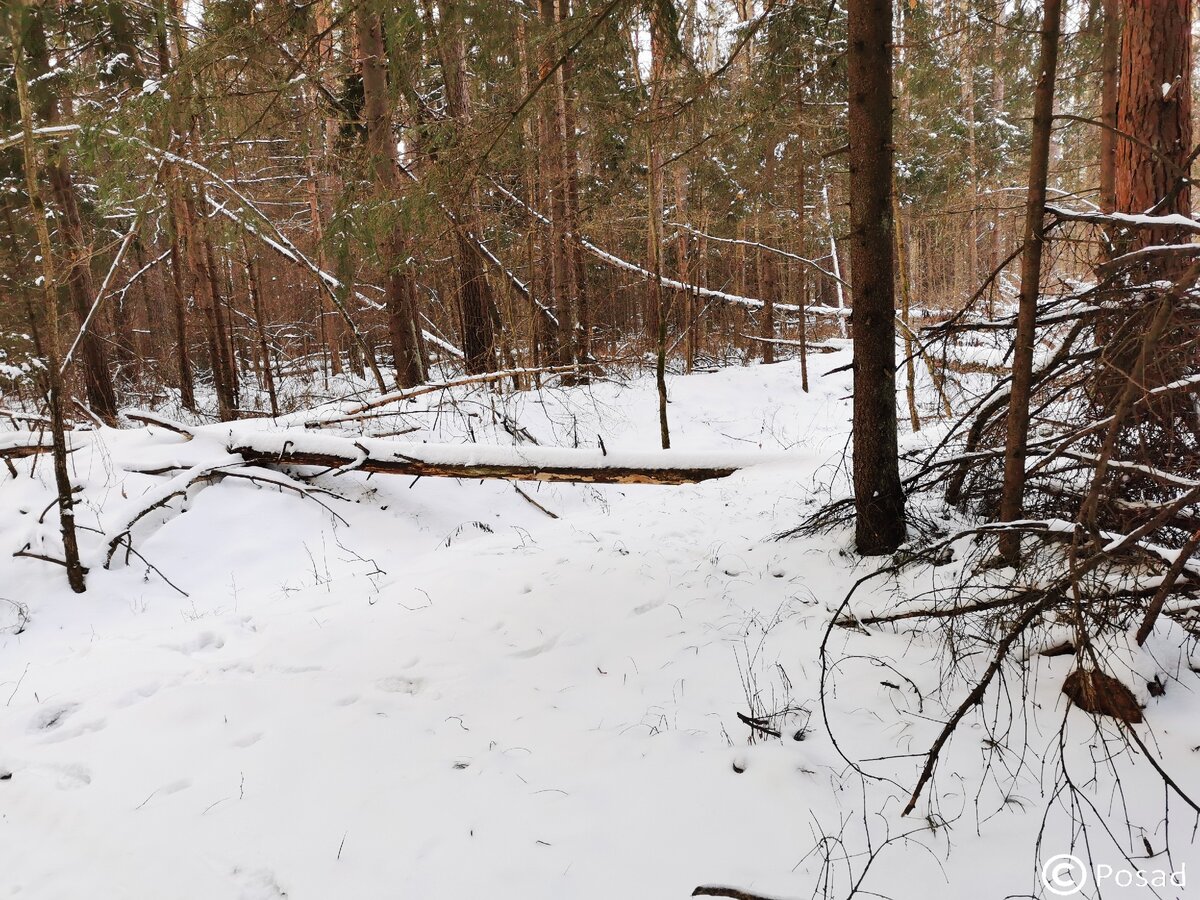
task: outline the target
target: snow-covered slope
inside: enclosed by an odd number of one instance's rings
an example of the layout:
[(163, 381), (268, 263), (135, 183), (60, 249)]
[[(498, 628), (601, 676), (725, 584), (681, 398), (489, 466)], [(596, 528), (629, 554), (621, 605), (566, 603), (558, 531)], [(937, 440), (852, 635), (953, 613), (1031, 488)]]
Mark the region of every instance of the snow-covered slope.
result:
[[(47, 502), (47, 459), (0, 484), (0, 606), (29, 608), (23, 631), (10, 610), (0, 628), (0, 776), (0, 856), (0, 897), (266, 900), (270, 898), (676, 898), (713, 883), (777, 897), (846, 896), (865, 871), (861, 889), (893, 897), (995, 897), (1039, 893), (1038, 859), (1072, 850), (1047, 744), (1067, 707), (1057, 691), (1070, 659), (1038, 661), (1025, 688), (1046, 715), (1021, 721), (1031, 749), (1024, 761), (994, 747), (995, 736), (976, 724), (957, 737), (934, 785), (941, 818), (899, 817), (927, 747), (956, 698), (936, 639), (833, 631), (830, 723), (844, 753), (895, 782), (863, 779), (841, 756), (821, 716), (818, 652), (831, 612), (868, 565), (848, 554), (848, 535), (772, 541), (844, 484), (849, 376), (815, 377), (813, 394), (803, 395), (791, 363), (678, 378), (672, 382), (673, 443), (682, 450), (788, 451), (786, 459), (687, 487), (522, 485), (549, 516), (508, 484), (345, 474), (320, 482), (350, 498), (314, 500), (252, 482), (227, 480), (191, 495), (186, 512), (139, 523), (133, 546), (187, 597), (135, 556), (105, 571), (98, 534), (82, 533), (93, 566), (86, 595), (70, 595), (58, 568), (7, 553), (54, 530), (36, 522)], [(545, 445), (654, 449), (658, 416), (650, 382), (498, 397), (478, 389), (458, 397), (459, 414), (420, 420), (437, 398), (407, 411), (420, 428), (402, 439), (513, 441), (514, 423)], [(194, 462), (197, 446), (141, 431), (100, 431), (71, 458), (84, 492), (80, 523), (106, 533), (162, 478), (125, 470)], [(1162, 784), (1118, 757), (1125, 793), (1100, 769), (1089, 795), (1103, 814), (1135, 823), (1117, 839), (1163, 849)], [(1200, 708), (1186, 679), (1147, 703), (1167, 764), (1186, 777), (1200, 736)], [(1070, 762), (1100, 757), (1104, 748), (1089, 718), (1072, 712)], [(1179, 804), (1171, 864), (1200, 866)], [(782, 739), (753, 734), (736, 713), (766, 717)], [(1120, 862), (1114, 843), (1095, 834), (1095, 859)], [(813, 361), (818, 371), (847, 363), (843, 352)], [(861, 602), (887, 605), (887, 584)]]

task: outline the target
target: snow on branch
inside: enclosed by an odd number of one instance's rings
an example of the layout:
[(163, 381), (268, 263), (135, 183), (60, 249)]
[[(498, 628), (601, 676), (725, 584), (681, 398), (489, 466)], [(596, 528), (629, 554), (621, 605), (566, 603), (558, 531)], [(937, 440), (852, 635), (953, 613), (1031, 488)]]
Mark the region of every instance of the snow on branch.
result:
[[(662, 276), (661, 283), (668, 288), (690, 293), (697, 296), (757, 309), (765, 306), (764, 300), (733, 294)], [(606, 251), (579, 234), (568, 235), (591, 255), (612, 266), (651, 279), (656, 278), (654, 273), (636, 264)], [(547, 226), (551, 224), (545, 216), (532, 209), (521, 199), (493, 180), (494, 186), (508, 199), (522, 208), (530, 217)], [(842, 317), (850, 316), (850, 310), (820, 305), (806, 305), (803, 312), (815, 315)], [(801, 308), (795, 304), (775, 303), (773, 308), (780, 311), (799, 312)]]

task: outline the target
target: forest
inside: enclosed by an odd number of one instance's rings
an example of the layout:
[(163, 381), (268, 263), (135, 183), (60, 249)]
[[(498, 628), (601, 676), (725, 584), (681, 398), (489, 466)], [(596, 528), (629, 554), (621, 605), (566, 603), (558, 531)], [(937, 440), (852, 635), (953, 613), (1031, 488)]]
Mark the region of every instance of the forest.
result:
[(1183, 897), (1200, 864), (1200, 228), (1189, 192), (1200, 149), (1191, 121), (1196, 12), (1193, 0), (0, 0), (0, 894), (36, 898), (674, 898)]

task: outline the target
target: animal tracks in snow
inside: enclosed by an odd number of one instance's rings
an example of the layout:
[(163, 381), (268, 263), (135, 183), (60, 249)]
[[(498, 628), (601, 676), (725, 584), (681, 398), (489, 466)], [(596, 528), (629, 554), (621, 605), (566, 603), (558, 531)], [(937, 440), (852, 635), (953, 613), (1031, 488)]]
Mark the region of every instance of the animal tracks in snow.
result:
[(390, 693), (401, 693), (411, 695), (415, 695), (420, 692), (424, 684), (423, 679), (405, 676), (390, 676), (376, 680), (375, 685), (379, 690)]
[(36, 712), (30, 721), (29, 732), (35, 734), (45, 734), (40, 743), (56, 743), (72, 739), (88, 733), (99, 731), (107, 725), (105, 717), (83, 722), (77, 722), (76, 714), (80, 707), (78, 703), (71, 702), (45, 706)]
[(64, 703), (60, 704), (48, 705), (38, 710), (31, 720), (29, 731), (34, 732), (41, 732), (50, 731), (59, 727), (72, 716), (79, 707), (79, 703)]
[(260, 869), (251, 871), (235, 868), (232, 873), (239, 882), (239, 891), (236, 900), (281, 900), (288, 897), (287, 892), (282, 889), (278, 883), (273, 872), (266, 869)]
[(560, 635), (555, 634), (538, 644), (528, 648), (511, 653), (510, 655), (515, 658), (524, 659), (534, 658), (552, 649), (557, 645)]
[(259, 742), (264, 736), (262, 732), (253, 732), (235, 739), (231, 742), (232, 746), (239, 748), (247, 748)]
[(148, 682), (140, 687), (128, 691), (122, 695), (114, 702), (113, 706), (118, 709), (129, 707), (148, 699), (160, 690), (161, 685), (157, 682)]
[(207, 650), (218, 650), (224, 647), (225, 643), (224, 637), (212, 631), (202, 631), (190, 639), (180, 643), (162, 645), (166, 648), (188, 655), (192, 655)]
[(51, 781), (58, 790), (68, 791), (83, 788), (91, 784), (92, 776), (90, 769), (82, 764), (69, 764), (27, 763), (16, 760), (10, 760), (0, 767), (0, 772), (7, 773), (9, 779), (22, 782), (28, 779), (41, 779)]

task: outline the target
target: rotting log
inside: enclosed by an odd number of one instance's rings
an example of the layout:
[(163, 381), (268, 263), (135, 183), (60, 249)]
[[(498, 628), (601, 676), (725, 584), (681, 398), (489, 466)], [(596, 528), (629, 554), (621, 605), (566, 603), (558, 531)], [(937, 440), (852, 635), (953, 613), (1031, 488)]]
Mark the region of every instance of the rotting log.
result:
[(779, 461), (779, 454), (740, 455), (667, 453), (652, 451), (608, 455), (598, 450), (575, 450), (559, 448), (524, 448), (465, 445), (398, 444), (376, 439), (322, 438), (317, 442), (304, 436), (296, 443), (284, 433), (235, 436), (228, 449), (249, 463), (266, 466), (305, 466), (323, 468), (326, 474), (342, 475), (351, 471), (409, 476), (623, 484), (682, 485), (723, 478), (758, 462)]
[(361, 461), (351, 458), (289, 450), (281, 453), (267, 453), (244, 447), (233, 447), (233, 452), (239, 454), (249, 463), (259, 465), (292, 465), (320, 467), (339, 474), (347, 471), (427, 477), (447, 477), (471, 479), (496, 479), (556, 482), (673, 485), (688, 484), (727, 477), (735, 472), (738, 468), (657, 468), (609, 467), (595, 468), (560, 466), (542, 467), (535, 465), (481, 465), (427, 462), (397, 454), (395, 459), (381, 459), (370, 457)]

